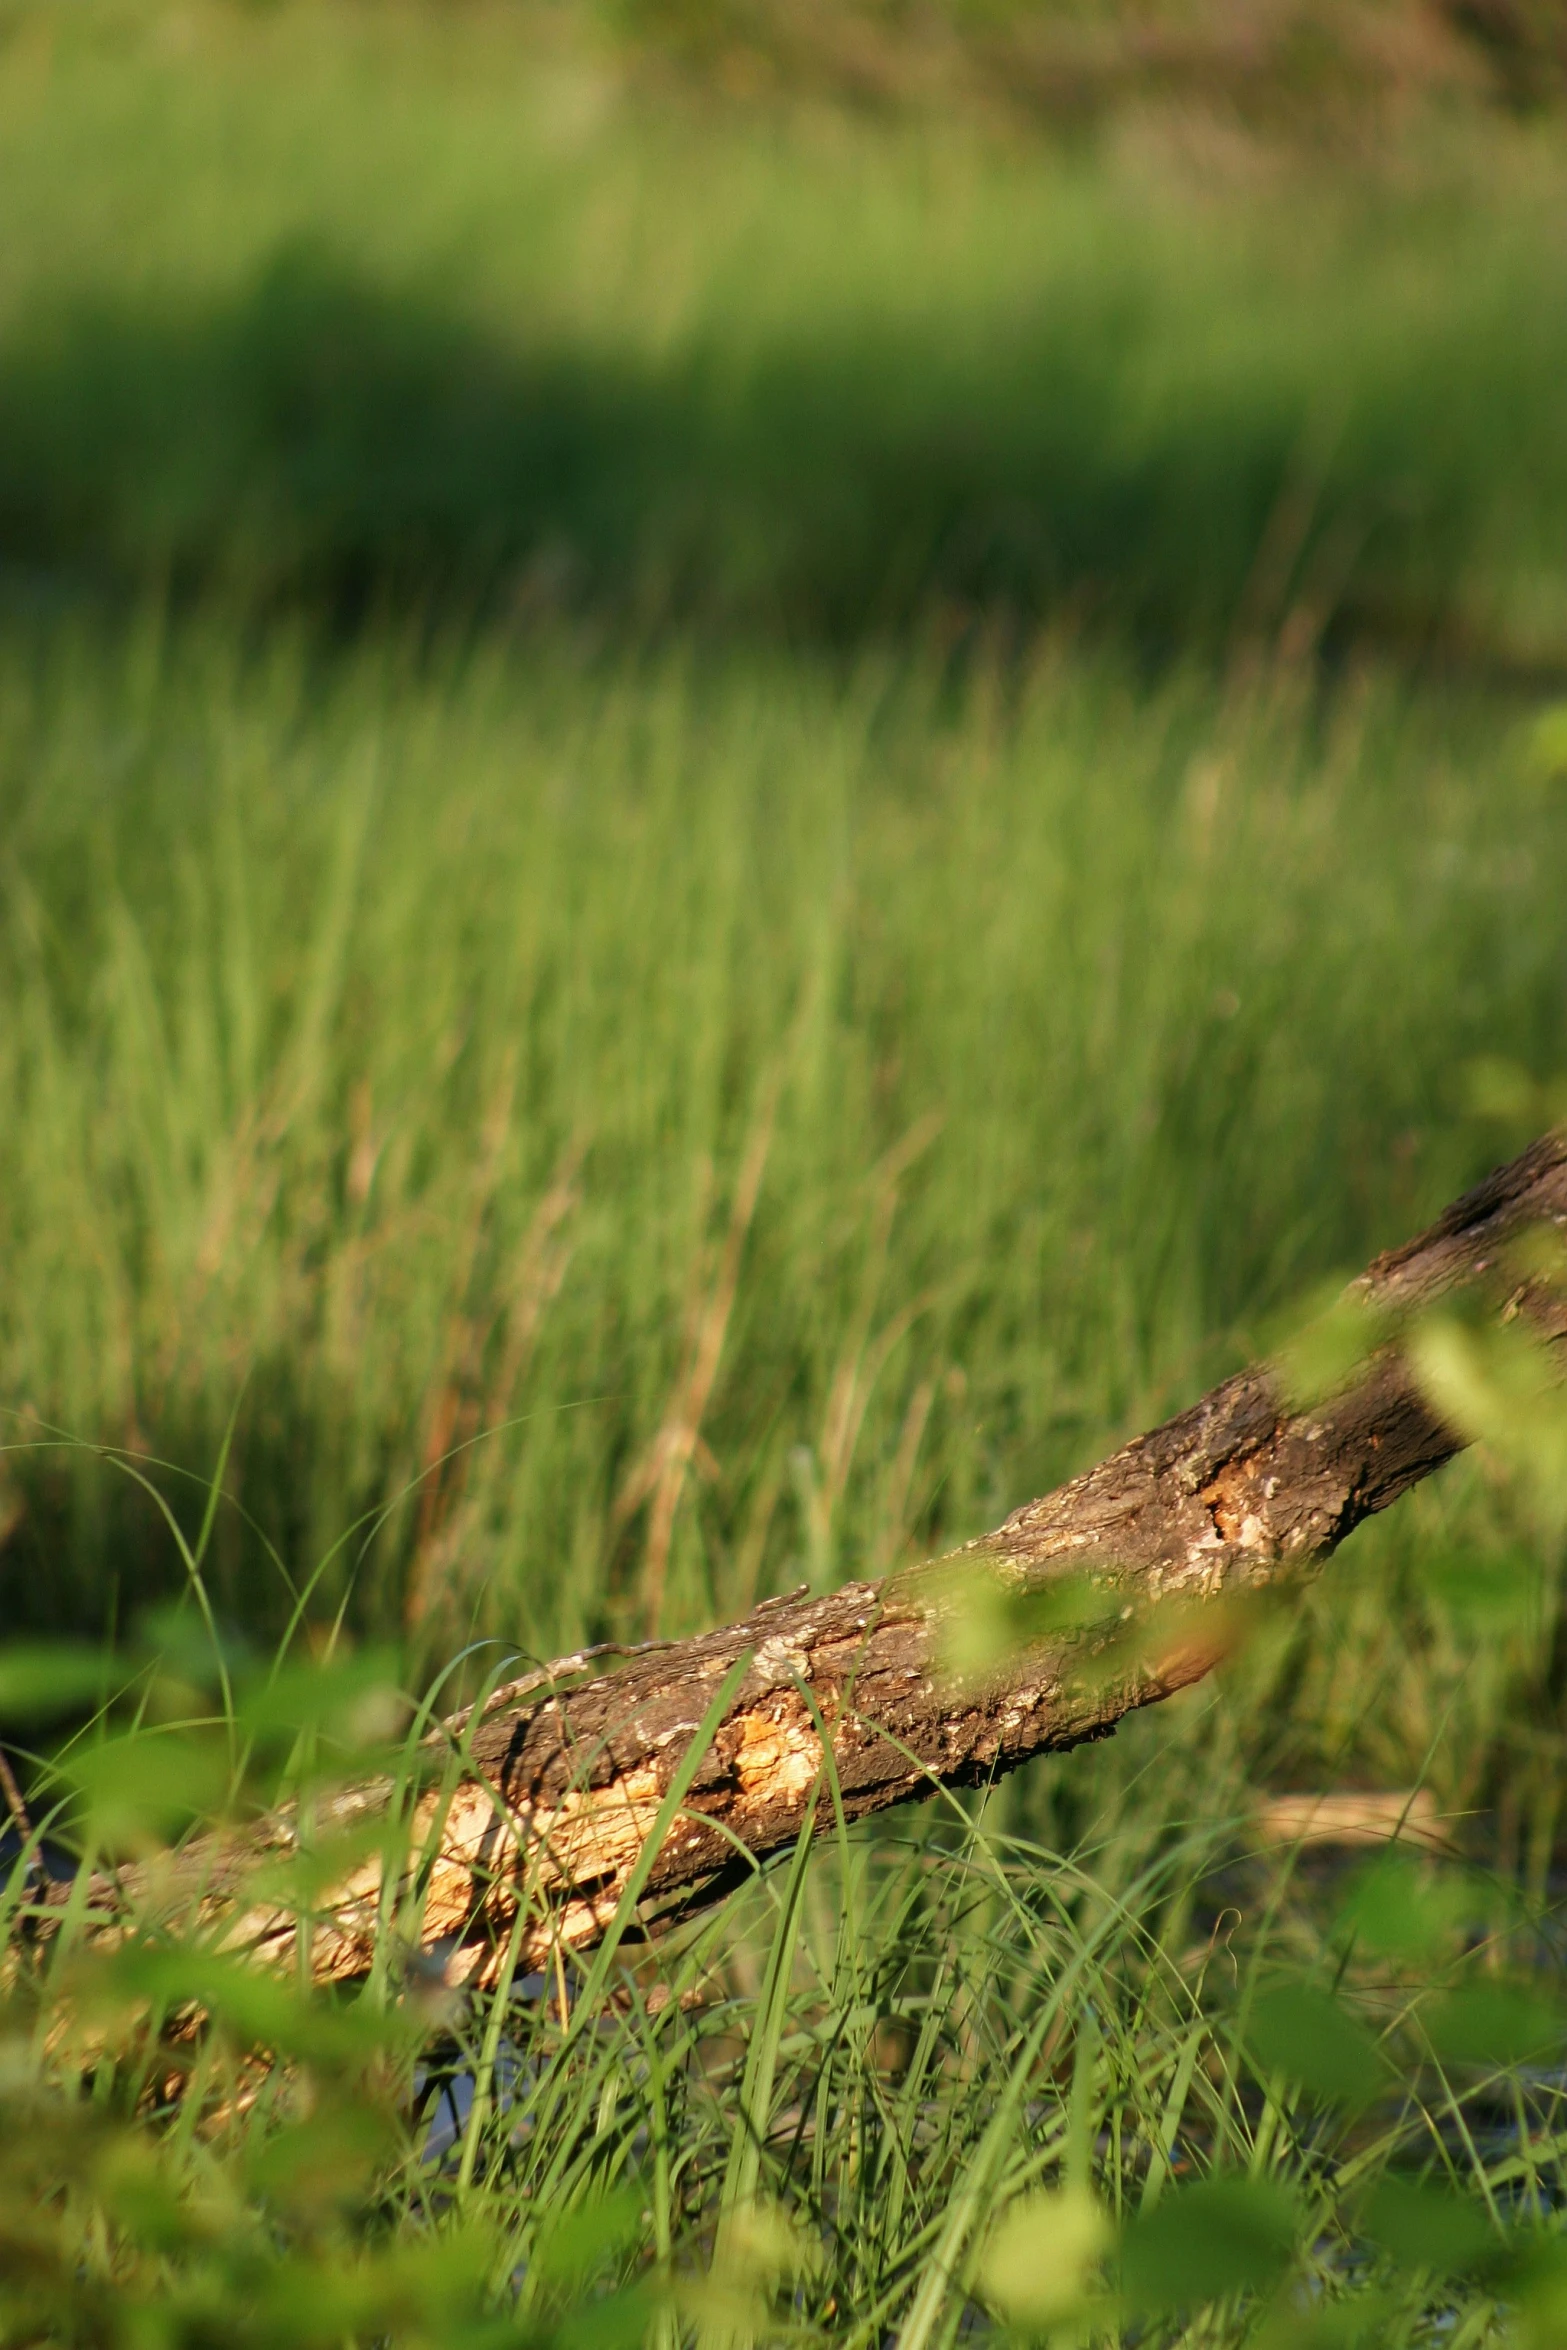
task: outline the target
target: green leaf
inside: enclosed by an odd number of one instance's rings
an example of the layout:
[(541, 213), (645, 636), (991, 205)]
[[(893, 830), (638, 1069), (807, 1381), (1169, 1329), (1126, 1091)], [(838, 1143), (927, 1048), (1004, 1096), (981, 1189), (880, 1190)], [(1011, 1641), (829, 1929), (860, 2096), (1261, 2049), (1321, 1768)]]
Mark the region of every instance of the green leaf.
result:
[(1350, 1385), (1370, 1357), (1390, 1336), (1390, 1323), (1357, 1290), (1336, 1288), (1329, 1301), (1291, 1334), (1277, 1351), (1278, 1373), (1290, 1403), (1297, 1410), (1310, 1410)]
[(1426, 1399), (1443, 1420), (1471, 1440), (1485, 1444), (1495, 1458), (1518, 1477), (1549, 1524), (1567, 1525), (1567, 1407), (1553, 1357), (1541, 1338), (1521, 1321), (1472, 1329), (1450, 1311), (1428, 1314), (1410, 1335), (1405, 1351)]
[(1012, 2205), (993, 2233), (980, 2268), (981, 2291), (1013, 2324), (1042, 2329), (1070, 2317), (1088, 2297), (1095, 2270), (1109, 2247), (1112, 2232), (1106, 2214), (1085, 2188), (1076, 2186), (1029, 2196)]
[(1261, 2331), (1252, 2340), (1252, 2350), (1362, 2350), (1363, 2345), (1386, 2343), (1386, 2326), (1398, 2314), (1399, 2302), (1384, 2290), (1375, 2288), (1352, 2293), (1339, 2301), (1313, 2307), (1277, 2306), (1269, 2312)]
[(1119, 1586), (1068, 1569), (1054, 1575), (1038, 1589), (1020, 1590), (980, 1556), (933, 1579), (933, 1588), (941, 1603), (939, 1622), (942, 1661), (945, 1669), (964, 1679), (982, 1679), (1024, 1651), (1040, 1644), (1103, 1640), (1122, 1627), (1125, 1598)]
[(276, 1673), (242, 1695), (235, 1710), (240, 1731), (263, 1745), (294, 1742), (302, 1733), (313, 1732), (340, 1750), (357, 1753), (393, 1738), (406, 1716), (408, 1706), (399, 1691), (390, 1659), (369, 1654), (318, 1665), (305, 1665)]
[(142, 1728), (128, 1734), (91, 1740), (73, 1748), (60, 1770), (85, 1807), (91, 1840), (108, 1851), (135, 1852), (166, 1841), (199, 1821), (221, 1812), (230, 1788), (231, 1769), (225, 1744), (216, 1738)]
[(243, 2044), (329, 2066), (355, 2066), (399, 2045), (418, 2025), (360, 1999), (342, 2001), (299, 1987), (292, 1979), (201, 1949), (145, 1945), (128, 1948), (94, 1964), (85, 1984), (88, 1994), (96, 1988), (98, 2004), (140, 2002), (169, 2013), (192, 2005), (211, 2015)]
[(1245, 2031), (1248, 2051), (1261, 2074), (1282, 2074), (1312, 2095), (1329, 2102), (1354, 2105), (1374, 2097), (1387, 2077), (1387, 2065), (1372, 2035), (1327, 1992), (1299, 1983), (1278, 1983), (1265, 1988), (1255, 2000)]
[(780, 2202), (766, 2196), (754, 2195), (725, 2216), (719, 2256), (714, 2262), (721, 2279), (741, 2290), (775, 2286), (785, 2278), (811, 2274), (820, 2265), (821, 2246)]
[(105, 1661), (102, 1655), (79, 1645), (14, 1643), (0, 1649), (0, 1720), (13, 1722), (32, 1721), (101, 1700), (105, 1679)]
[(1122, 2241), (1121, 2288), (1131, 2306), (1146, 2311), (1168, 2310), (1221, 2298), (1234, 2292), (1263, 2290), (1280, 2276), (1292, 2260), (1300, 2221), (1293, 2199), (1274, 2183), (1231, 2176), (1215, 2178), (1167, 2193), (1153, 2209), (1133, 2222)]
[(374, 1817), (347, 1830), (322, 1835), (319, 1840), (270, 1857), (245, 1876), (246, 1896), (255, 1903), (307, 1912), (338, 1891), (368, 1860), (377, 1859), (395, 1869), (407, 1849), (407, 1830), (395, 1817)]
[(587, 2301), (560, 2320), (553, 2338), (557, 2350), (633, 2350), (647, 2338), (650, 2320), (660, 2305), (659, 2297), (642, 2284)]
[(1560, 2012), (1534, 1993), (1499, 1984), (1475, 1984), (1456, 1989), (1426, 2012), (1425, 2023), (1433, 2046), (1444, 2061), (1501, 2070), (1547, 2059), (1560, 2051), (1567, 2029)]
[(220, 2230), (232, 2230), (240, 2217), (233, 2199), (222, 2193), (220, 2177), (208, 2176), (203, 2202), (179, 2193), (172, 2167), (161, 2158), (161, 2150), (147, 2135), (126, 2131), (102, 2148), (94, 2169), (93, 2186), (106, 2212), (112, 2215), (115, 2224), (141, 2245), (163, 2251), (176, 2251)]
[(1483, 2267), (1501, 2256), (1504, 2248), (1483, 2205), (1448, 2190), (1389, 2174), (1380, 2179), (1369, 2193), (1358, 2217), (1361, 2230), (1384, 2254), (1404, 2268), (1448, 2276)]
[(1402, 1853), (1391, 1853), (1375, 1861), (1357, 1877), (1340, 1912), (1340, 1931), (1371, 1952), (1408, 1960), (1428, 1958), (1450, 1946), (1474, 1906), (1469, 1885), (1456, 1872), (1435, 1873), (1429, 1864)]
[(397, 2136), (388, 2116), (361, 2100), (349, 2102), (318, 2102), (308, 2115), (264, 2137), (251, 2153), (245, 2169), (252, 2189), (276, 2207), (305, 2216), (355, 2202), (365, 2194), (377, 2170), (394, 2148)]
[(605, 2261), (638, 2233), (645, 2199), (639, 2190), (626, 2188), (613, 2194), (584, 2201), (552, 2218), (537, 2234), (530, 2256), (530, 2268), (542, 2283), (579, 2285), (601, 2268)]
[(1560, 2237), (1533, 2233), (1515, 2240), (1508, 2284), (1510, 2300), (1517, 2311), (1517, 2320), (1510, 2338), (1510, 2350), (1558, 2350), (1567, 2336), (1567, 2245)]
[(1524, 753), (1527, 770), (1540, 783), (1567, 781), (1567, 702), (1559, 702), (1549, 706), (1530, 723), (1525, 740)]
[(236, 1673), (255, 1662), (251, 1649), (230, 1629), (217, 1630), (192, 1609), (186, 1601), (150, 1610), (140, 1621), (138, 1646), (151, 1665), (170, 1679), (210, 1694), (219, 1687), (223, 1669)]

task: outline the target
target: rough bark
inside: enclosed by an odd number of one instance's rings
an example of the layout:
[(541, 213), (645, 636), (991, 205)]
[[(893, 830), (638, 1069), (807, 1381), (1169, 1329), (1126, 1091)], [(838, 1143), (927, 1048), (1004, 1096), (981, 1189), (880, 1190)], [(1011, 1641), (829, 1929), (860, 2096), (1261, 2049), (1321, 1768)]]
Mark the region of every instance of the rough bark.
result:
[[(1375, 1261), (1349, 1293), (1382, 1321), (1383, 1341), (1345, 1388), (1314, 1408), (1292, 1408), (1276, 1371), (1254, 1367), (949, 1558), (882, 1582), (768, 1601), (742, 1622), (682, 1643), (628, 1653), (622, 1669), (581, 1682), (592, 1656), (566, 1661), (443, 1725), (434, 1743), (461, 1758), (410, 1809), (407, 1851), (422, 1854), (420, 1942), (456, 1976), (483, 1977), (523, 1898), (522, 1957), (535, 1963), (552, 1947), (590, 1944), (611, 1916), (670, 1786), (729, 1671), (744, 1672), (646, 1877), (643, 1898), (658, 1903), (715, 1886), (796, 1838), (822, 1776), (824, 1731), (844, 1812), (853, 1820), (945, 1787), (975, 1786), (1033, 1757), (1106, 1735), (1124, 1715), (1199, 1678), (1225, 1647), (1224, 1595), (1249, 1592), (1324, 1558), (1358, 1525), (1447, 1461), (1463, 1442), (1426, 1404), (1399, 1350), (1397, 1323), (1458, 1287), (1477, 1289), (1505, 1312), (1526, 1311), (1554, 1344), (1567, 1333), (1560, 1291), (1520, 1269), (1514, 1244), (1540, 1224), (1567, 1231), (1567, 1136), (1549, 1136), (1454, 1205), (1426, 1234)], [(1087, 1618), (1043, 1627), (984, 1669), (953, 1669), (948, 1635), (971, 1593), (988, 1585), (1018, 1607), (1069, 1588), (1092, 1599)], [(318, 1916), (312, 1958), (319, 1979), (349, 1978), (366, 1968), (377, 1927), (382, 1863), (373, 1860), (345, 1879)], [(296, 1947), (293, 1914), (251, 1907), (233, 1919), (232, 1940), (290, 1959)], [(321, 1827), (347, 1828), (390, 1802), (385, 1785), (336, 1799)], [(227, 1863), (207, 1878), (206, 1903), (234, 1898)], [(274, 1854), (293, 1843), (293, 1824), (275, 1821), (265, 1839)]]

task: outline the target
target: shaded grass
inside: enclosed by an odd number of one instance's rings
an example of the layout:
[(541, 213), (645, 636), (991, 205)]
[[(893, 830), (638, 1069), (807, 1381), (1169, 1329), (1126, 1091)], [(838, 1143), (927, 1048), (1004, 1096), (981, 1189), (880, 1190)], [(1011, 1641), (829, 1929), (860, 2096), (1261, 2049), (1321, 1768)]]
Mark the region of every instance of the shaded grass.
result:
[(1067, 7), (1040, 6), (1037, 0), (939, 0), (916, 16), (871, 0), (830, 9), (806, 0), (611, 0), (613, 24), (652, 52), (741, 92), (821, 87), (886, 105), (955, 107), (1076, 129), (1138, 101), (1185, 101), (1221, 117), (1232, 113), (1280, 132), (1347, 141), (1373, 135), (1423, 100), (1536, 107), (1560, 97), (1567, 64), (1567, 36), (1554, 7), (1476, 7), (1449, 0), (1427, 7), (1346, 0), (1270, 0), (1242, 12), (1211, 0), (1164, 6), (1161, 0), (1094, 0)]
[(933, 126), (908, 130), (785, 111), (738, 124), (709, 109), (633, 101), (582, 46), (550, 49), (531, 20), (369, 21), (329, 8), (270, 17), (24, 14), (0, 60), (0, 545), (26, 582), (221, 583), (244, 600), (323, 600), (341, 616), (442, 594), (496, 613), (580, 610), (857, 641), (931, 614), (959, 633), (982, 611), (1025, 623), (1063, 606), (1170, 647), (1292, 632), (1445, 644), (1489, 661), (1561, 665), (1567, 636), (1557, 556), (1567, 505), (1557, 389), (1567, 368), (1561, 159), (1554, 130), (1413, 139), (1383, 168), (1169, 151), (1151, 131), (1076, 157)]

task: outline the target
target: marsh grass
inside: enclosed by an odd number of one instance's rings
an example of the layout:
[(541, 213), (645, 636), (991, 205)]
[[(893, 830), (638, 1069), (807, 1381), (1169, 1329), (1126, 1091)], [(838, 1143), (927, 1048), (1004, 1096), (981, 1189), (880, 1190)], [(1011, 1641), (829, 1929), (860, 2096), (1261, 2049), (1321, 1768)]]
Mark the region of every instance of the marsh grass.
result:
[(235, 1419), (210, 1576), (231, 1620), (278, 1625), (324, 1559), (317, 1604), (447, 1650), (478, 1629), (556, 1653), (625, 1629), (679, 1628), (970, 1533), (1229, 1368), (1311, 1284), (1415, 1226), (1484, 1165), (1504, 1133), (1463, 1124), (1464, 1068), (1485, 1052), (1545, 1071), (1563, 1062), (1557, 933), (1567, 810), (1495, 703), (1421, 694), (1370, 671), (1325, 694), (1288, 672), (1229, 687), (1192, 671), (1151, 692), (1119, 659), (1046, 645), (1027, 667), (815, 663), (758, 654), (609, 656), (563, 634), (527, 650), (418, 659), (391, 641), (324, 665), (286, 638), (249, 657), (212, 627), (102, 634), (85, 625), (9, 639), (0, 776), (7, 809), (1, 1357), (11, 1407), (6, 1601), (18, 1623), (124, 1622), (168, 1587), (169, 1545), (145, 1494), (74, 1440), (171, 1462), (199, 1481), (170, 1501), (188, 1515)]
[(1291, 633), (1300, 644), (1373, 638), (1506, 666), (1561, 666), (1567, 634), (1557, 555), (1567, 502), (1556, 392), (1566, 367), (1562, 166), (1552, 128), (1434, 121), (1370, 159), (1296, 157), (1133, 123), (1074, 153), (953, 124), (890, 125), (783, 102), (754, 116), (637, 92), (601, 44), (543, 36), (537, 15), (289, 7), (262, 12), (22, 6), (0, 51), (0, 533), (22, 592), (49, 595), (90, 582), (225, 591), (252, 608), (304, 601), (348, 619), (440, 595), (500, 616), (571, 611), (850, 644), (937, 617), (950, 634), (987, 614), (1018, 630), (1065, 609), (1169, 650)]
[[(774, 1589), (879, 1571), (972, 1534), (1293, 1329), (1307, 1305), (1554, 1116), (1564, 1037), (1562, 716), (1561, 158), (1549, 127), (1464, 129), (1341, 169), (1141, 123), (1073, 153), (790, 105), (751, 116), (636, 98), (602, 52), (529, 47), (503, 15), (23, 7), (0, 48), (0, 1407), (0, 1728), (50, 1861), (149, 1846), (318, 1785), (320, 1768), (401, 1768), (359, 1745), (535, 1655), (731, 1617)], [(1072, 2340), (1553, 2342), (1559, 2168), (1560, 1524), (1513, 1454), (1540, 1401), (1450, 1342), (1443, 1374), (1489, 1448), (1410, 1499), (1266, 1620), (1222, 1681), (889, 1837), (842, 1837), (824, 1784), (811, 1848), (680, 1934), (466, 2000), (405, 1969), (414, 1916), (390, 1913), (369, 1987), (328, 2001), (246, 1976), (149, 1880), (115, 1951), (7, 1838), (0, 2207), (10, 2340), (92, 2344), (845, 2340), (939, 2350), (976, 2326)], [(1419, 1793), (1470, 1856), (1355, 1871), (1263, 1832), (1273, 1790)], [(74, 1638), (44, 1672), (22, 1635)]]

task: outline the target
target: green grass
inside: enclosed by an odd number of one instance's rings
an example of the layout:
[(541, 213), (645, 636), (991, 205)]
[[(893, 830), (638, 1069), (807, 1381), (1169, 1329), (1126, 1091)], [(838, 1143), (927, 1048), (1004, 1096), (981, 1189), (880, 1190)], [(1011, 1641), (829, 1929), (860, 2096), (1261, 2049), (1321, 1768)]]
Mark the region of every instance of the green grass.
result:
[(1557, 388), (1567, 367), (1564, 171), (1554, 128), (1411, 132), (1382, 165), (1307, 162), (1148, 133), (1075, 158), (950, 127), (875, 130), (809, 111), (734, 123), (700, 104), (639, 105), (591, 50), (526, 39), (502, 12), (460, 18), (295, 9), (253, 19), (27, 8), (0, 59), (0, 532), (35, 592), (88, 576), (225, 585), (251, 602), (305, 595), (352, 614), (440, 591), (501, 614), (565, 608), (854, 641), (932, 614), (949, 635), (989, 612), (1017, 626), (1055, 609), (1132, 626), (1159, 648), (1276, 632), (1445, 644), (1488, 662), (1561, 664), (1567, 641), (1558, 552), (1567, 506)]
[[(1225, 1810), (1223, 1774), (1143, 1774), (1073, 1853), (940, 1808), (876, 1848), (838, 1837), (824, 1788), (815, 1840), (698, 1927), (621, 1958), (568, 2015), (554, 1973), (476, 2001), (442, 2001), (386, 1972), (354, 2001), (311, 2001), (216, 1954), (168, 1881), (134, 1912), (145, 1935), (94, 1950), (77, 1915), (12, 1967), (0, 2226), (12, 2257), (1, 2306), (19, 2340), (254, 2344), (640, 2341), (951, 2342), (966, 2319), (1092, 2342), (1333, 2344), (1551, 2343), (1560, 2305), (1561, 2074), (1516, 2059), (1560, 2041), (1560, 1970), (1537, 1908), (1496, 1873), (1379, 1857), (1347, 1879), (1257, 1845), (1248, 1820)], [(247, 1797), (276, 1793), (288, 1721), (343, 1737), (342, 1675), (280, 1699), (242, 1673), (226, 1713), (187, 1641), (174, 1675), (140, 1683), (141, 1723), (66, 1755), (64, 1777), (97, 1794), (82, 1820), (89, 1841), (225, 1753), (252, 1751)]]
[[(85, 628), (11, 639), (0, 764), (7, 831), (3, 1354), (7, 1395), (51, 1427), (207, 1470), (238, 1410), (215, 1572), (225, 1608), (260, 1625), (289, 1604), (241, 1513), (263, 1528), (296, 1584), (357, 1524), (322, 1587), (378, 1632), (427, 1615), (441, 1643), (474, 1625), (558, 1651), (640, 1619), (647, 1605), (650, 1499), (638, 1471), (690, 1405), (693, 1329), (724, 1327), (670, 1553), (665, 1628), (695, 1625), (799, 1579), (823, 1582), (974, 1531), (1229, 1367), (1306, 1287), (1415, 1227), (1483, 1164), (1491, 1138), (1462, 1122), (1465, 1065), (1490, 1053), (1548, 1072), (1565, 1061), (1558, 906), (1567, 883), (1567, 806), (1492, 704), (1438, 699), (1369, 673), (1318, 700), (1302, 679), (1227, 688), (1190, 673), (1149, 692), (1116, 658), (1044, 648), (1029, 667), (952, 680), (917, 658), (847, 670), (773, 654), (608, 656), (570, 638), (419, 663), (389, 642), (320, 666), (286, 641), (247, 659), (215, 628), (112, 639)], [(168, 1546), (137, 1492), (79, 1459), (20, 1453), (8, 1567), (18, 1615), (132, 1618)], [(747, 1152), (758, 1180), (748, 1231), (735, 1224)]]
[[(62, 1836), (262, 1800), (308, 1773), (267, 1710), (267, 1659), (336, 1623), (415, 1690), (654, 1625), (677, 1632), (963, 1540), (1271, 1343), (1315, 1289), (1409, 1232), (1526, 1134), (1567, 1058), (1567, 793), (1561, 749), (1567, 349), (1559, 131), (1427, 120), (1373, 170), (1138, 118), (1071, 153), (952, 127), (638, 96), (608, 51), (498, 15), (24, 9), (0, 49), (0, 1590), (7, 1629), (180, 1658), (31, 1783)], [(1152, 2220), (1125, 2248), (1142, 2315), (1097, 2304), (1061, 2322), (1135, 2340), (1333, 2342), (1343, 2295), (1385, 2342), (1550, 2340), (1559, 2076), (1464, 2057), (1441, 2002), (1477, 1976), (1560, 1995), (1552, 1935), (1562, 1756), (1558, 1530), (1490, 1458), (1444, 1472), (1282, 1609), (1223, 1680), (971, 1805), (840, 1846), (824, 1788), (816, 1851), (674, 1944), (623, 1954), (590, 2012), (405, 1998), (392, 1942), (366, 1999), (260, 2008), (153, 1902), (140, 1956), (10, 1938), (0, 2162), (15, 2341), (590, 2340), (585, 2290), (609, 2338), (947, 2343), (981, 2304), (1031, 2326), (1015, 2278), (1065, 2263), (1090, 2185), (1112, 2232), (1210, 2172), (1272, 2191), (1178, 2221), (1213, 2256), (1192, 2318), (1152, 2307), (1183, 2271)], [(1343, 1870), (1258, 1850), (1261, 1793), (1426, 1786), (1476, 1862), (1351, 1898)], [(1347, 2100), (1251, 1992), (1280, 1974), (1336, 1991), (1371, 2101)], [(481, 2083), (441, 2172), (408, 2117), (417, 2062)], [(1406, 2226), (1374, 2182), (1434, 2166), (1468, 2201)], [(202, 1600), (229, 1643), (215, 1674), (168, 1518), (199, 1543)], [(1477, 1061), (1516, 1070), (1517, 1118), (1472, 1116)], [(1482, 2205), (1495, 2249), (1416, 2257)], [(1018, 2198), (1066, 2186), (1012, 2244), (985, 2248)], [(0, 1698), (18, 1742), (59, 1743), (21, 1704), (8, 1658)]]

